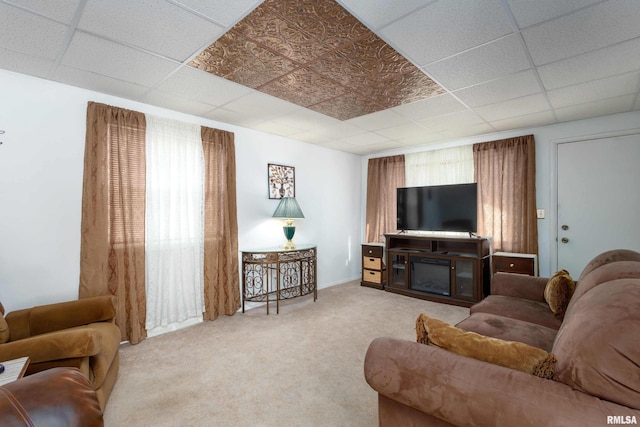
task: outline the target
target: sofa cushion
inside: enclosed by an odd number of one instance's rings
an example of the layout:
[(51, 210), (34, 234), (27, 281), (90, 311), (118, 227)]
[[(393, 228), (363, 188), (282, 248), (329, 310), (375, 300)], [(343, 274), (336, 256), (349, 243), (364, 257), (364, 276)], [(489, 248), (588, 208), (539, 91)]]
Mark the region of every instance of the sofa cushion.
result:
[(475, 332), (482, 335), (509, 341), (518, 341), (547, 351), (551, 351), (558, 330), (533, 323), (507, 317), (486, 313), (476, 313), (460, 322), (456, 326), (464, 330)]
[(423, 313), (418, 316), (416, 323), (417, 341), (421, 343), (431, 345), (468, 357), (528, 373), (544, 378), (553, 378), (553, 370), (555, 362), (554, 356), (541, 349), (520, 342), (506, 341), (463, 330), (440, 320), (427, 316)]
[(562, 319), (575, 289), (575, 283), (574, 281), (566, 270), (560, 270), (553, 275), (549, 280), (544, 291), (544, 297), (549, 307), (556, 317)]
[(501, 295), (491, 295), (470, 307), (470, 314), (481, 313), (493, 314), (532, 323), (556, 330), (560, 327), (562, 320), (555, 317), (548, 304), (544, 302), (533, 301), (529, 299), (518, 298)]
[(553, 352), (557, 358), (555, 379), (576, 389), (603, 399), (636, 409), (640, 409), (640, 347), (638, 343), (640, 324), (640, 279), (628, 278), (614, 280), (603, 283), (587, 292), (575, 303), (571, 316), (567, 316), (557, 335), (553, 348)]
[(602, 265), (592, 270), (580, 280), (578, 282), (573, 296), (566, 311), (565, 316), (569, 316), (573, 306), (582, 296), (598, 285), (612, 280), (626, 278), (640, 278), (640, 262), (627, 260), (628, 261), (615, 261), (608, 264)]
[(640, 262), (640, 253), (632, 250), (624, 249), (616, 249), (614, 250), (606, 251), (594, 257), (585, 267), (578, 278), (578, 283), (588, 274), (597, 268), (606, 264), (621, 261), (633, 261)]

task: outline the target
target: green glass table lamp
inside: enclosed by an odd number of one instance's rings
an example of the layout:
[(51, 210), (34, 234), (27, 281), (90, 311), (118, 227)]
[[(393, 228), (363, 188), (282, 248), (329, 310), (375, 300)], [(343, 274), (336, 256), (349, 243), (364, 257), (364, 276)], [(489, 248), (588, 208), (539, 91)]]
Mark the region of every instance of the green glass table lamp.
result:
[(293, 226), (293, 219), (304, 218), (304, 216), (299, 205), (294, 197), (282, 197), (278, 206), (274, 212), (273, 217), (276, 218), (286, 218), (285, 225), (283, 227), (283, 231), (288, 243), (284, 244), (284, 249), (295, 249), (295, 244), (291, 241), (295, 233), (295, 226)]

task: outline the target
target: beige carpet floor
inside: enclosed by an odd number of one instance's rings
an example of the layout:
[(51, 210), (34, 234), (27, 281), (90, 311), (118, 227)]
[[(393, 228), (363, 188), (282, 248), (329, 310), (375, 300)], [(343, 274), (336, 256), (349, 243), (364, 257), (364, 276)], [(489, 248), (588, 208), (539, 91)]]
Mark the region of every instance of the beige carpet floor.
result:
[(361, 286), (357, 280), (319, 290), (316, 303), (311, 295), (281, 303), (279, 316), (274, 309), (268, 317), (263, 306), (230, 316), (222, 316), (215, 321), (202, 323), (185, 329), (148, 339), (137, 345), (123, 345), (120, 352), (121, 362), (120, 375), (105, 412), (105, 422), (108, 427), (121, 426), (377, 426), (377, 395), (364, 380), (363, 363), (368, 344), (377, 336), (391, 336), (415, 340), (415, 320), (421, 312), (454, 324), (468, 316), (468, 309), (411, 298)]

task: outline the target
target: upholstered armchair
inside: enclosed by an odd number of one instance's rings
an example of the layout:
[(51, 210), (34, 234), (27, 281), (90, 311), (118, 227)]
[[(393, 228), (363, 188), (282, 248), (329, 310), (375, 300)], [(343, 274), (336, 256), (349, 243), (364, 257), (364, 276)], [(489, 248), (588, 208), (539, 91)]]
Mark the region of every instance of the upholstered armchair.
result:
[(74, 368), (53, 368), (9, 383), (0, 387), (0, 426), (10, 426), (15, 427), (26, 426), (69, 427), (100, 427), (104, 426), (103, 413), (95, 392), (84, 375), (78, 370)]
[[(31, 360), (26, 375), (28, 375), (54, 367), (76, 367), (86, 376), (96, 393), (103, 410), (117, 378), (119, 363), (120, 330), (115, 324), (115, 296), (102, 296), (17, 310), (0, 317), (0, 361), (28, 356)], [(0, 303), (0, 313), (4, 314), (4, 309)]]

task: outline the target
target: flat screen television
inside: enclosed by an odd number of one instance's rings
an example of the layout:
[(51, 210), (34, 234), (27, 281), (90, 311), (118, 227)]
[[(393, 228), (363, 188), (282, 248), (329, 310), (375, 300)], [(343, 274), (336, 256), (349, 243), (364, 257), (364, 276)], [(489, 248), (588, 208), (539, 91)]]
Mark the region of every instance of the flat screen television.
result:
[(477, 183), (414, 187), (397, 188), (397, 230), (438, 231), (450, 231), (475, 233), (477, 229)]

